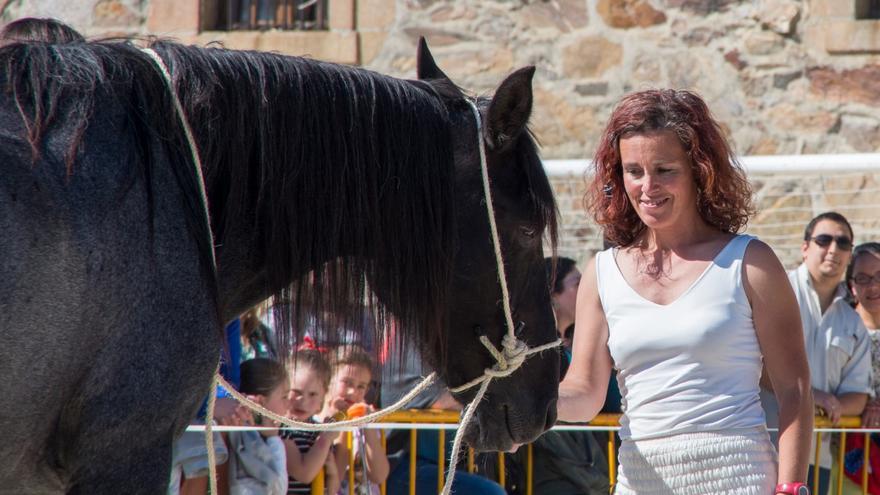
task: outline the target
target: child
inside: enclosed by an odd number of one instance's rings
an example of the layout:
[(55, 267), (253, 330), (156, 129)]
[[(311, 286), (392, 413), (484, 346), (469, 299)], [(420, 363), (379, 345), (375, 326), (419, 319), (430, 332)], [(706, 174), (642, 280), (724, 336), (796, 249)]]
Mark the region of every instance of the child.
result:
[[(317, 475), (322, 467), (325, 468), (325, 484), (327, 493), (336, 493), (339, 487), (339, 478), (336, 465), (331, 454), (334, 441), (339, 437), (339, 432), (329, 431), (319, 433), (311, 431), (285, 430), (281, 433), (284, 439), (287, 453), (287, 468), (290, 476), (287, 494), (311, 493), (311, 483)], [(299, 421), (317, 422), (314, 417), (321, 410), (330, 380), (330, 365), (318, 349), (299, 349), (294, 356), (291, 371), (291, 387), (289, 395), (289, 403), (288, 416)]]
[[(323, 413), (324, 417), (331, 417), (344, 412), (349, 416), (359, 416), (373, 412), (374, 408), (364, 403), (372, 378), (373, 363), (369, 355), (357, 346), (343, 346), (338, 349), (333, 360), (333, 377), (331, 383), (331, 390)], [(384, 482), (389, 472), (389, 463), (381, 441), (380, 431), (373, 429), (362, 429), (355, 432), (353, 444), (355, 457), (355, 467), (362, 465), (364, 477), (360, 483), (361, 489), (360, 493), (378, 493), (378, 485)], [(347, 472), (350, 453), (344, 442), (340, 442), (336, 450), (336, 459), (341, 475)], [(343, 488), (347, 485), (348, 477), (343, 476)]]
[[(287, 488), (287, 461), (284, 443), (279, 436), (276, 421), (254, 414), (252, 423), (258, 426), (274, 426), (276, 429), (255, 431), (235, 431), (228, 434), (230, 455), (229, 468), (229, 487), (231, 495), (284, 495)], [(240, 369), (241, 375), (240, 391), (254, 401), (276, 414), (283, 415), (287, 413), (290, 384), (284, 365), (276, 361), (264, 358), (256, 358), (242, 362)]]

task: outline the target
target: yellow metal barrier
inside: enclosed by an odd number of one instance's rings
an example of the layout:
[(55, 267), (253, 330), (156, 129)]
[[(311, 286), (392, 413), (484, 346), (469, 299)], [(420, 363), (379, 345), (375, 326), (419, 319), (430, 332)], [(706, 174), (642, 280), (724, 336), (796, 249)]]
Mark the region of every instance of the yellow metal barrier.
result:
[[(832, 491), (837, 495), (843, 494), (844, 482), (844, 459), (847, 430), (853, 430), (849, 434), (864, 434), (866, 447), (870, 445), (870, 432), (862, 431), (860, 417), (844, 417), (833, 427), (827, 418), (816, 416), (814, 424), (816, 428), (831, 428), (840, 429), (840, 446), (836, 461), (838, 477)], [(442, 410), (407, 410), (393, 413), (385, 417), (380, 423), (454, 424), (459, 421), (459, 412)], [(614, 430), (619, 427), (619, 414), (600, 414), (587, 425), (594, 427), (600, 427), (609, 432), (609, 439), (607, 447), (608, 459), (609, 488), (612, 492), (616, 481), (617, 454)], [(413, 428), (410, 432), (409, 473), (409, 494), (415, 495), (417, 436), (417, 429)], [(445, 430), (439, 428), (438, 475), (438, 492), (442, 489), (445, 475)], [(532, 495), (534, 479), (533, 465), (534, 459), (533, 447), (530, 443), (527, 447), (526, 462), (526, 482), (525, 491), (527, 495)], [(354, 492), (354, 451), (349, 432), (346, 439), (349, 450), (349, 494)], [(861, 494), (867, 495), (868, 485), (869, 448), (865, 448), (861, 476)], [(504, 487), (506, 475), (504, 460), (504, 453), (498, 453), (498, 482)], [(325, 482), (323, 470), (312, 484), (312, 494), (323, 494)], [(813, 454), (814, 466), (818, 465), (821, 443), (820, 434), (816, 433), (816, 449)], [(474, 449), (468, 449), (467, 469), (470, 474), (474, 472)], [(815, 469), (813, 479), (809, 480), (815, 494), (818, 484), (818, 469)], [(386, 495), (386, 484), (380, 486), (380, 495)], [(381, 436), (383, 449), (386, 445), (386, 438), (383, 430)]]

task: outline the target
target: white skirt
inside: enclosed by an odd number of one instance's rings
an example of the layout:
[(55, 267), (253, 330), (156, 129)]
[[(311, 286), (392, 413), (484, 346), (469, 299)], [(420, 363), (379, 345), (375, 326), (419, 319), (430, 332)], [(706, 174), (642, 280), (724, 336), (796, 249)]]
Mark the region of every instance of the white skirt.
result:
[(740, 495), (773, 495), (777, 480), (777, 454), (764, 427), (754, 429), (680, 434), (645, 440), (623, 440), (618, 456), (619, 466), (615, 495), (717, 495), (721, 494)]

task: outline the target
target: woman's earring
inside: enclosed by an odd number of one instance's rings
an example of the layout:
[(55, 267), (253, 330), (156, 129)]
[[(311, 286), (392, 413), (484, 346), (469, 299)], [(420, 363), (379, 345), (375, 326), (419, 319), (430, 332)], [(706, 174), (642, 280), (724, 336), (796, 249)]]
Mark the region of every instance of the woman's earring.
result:
[(608, 183), (603, 186), (603, 193), (606, 198), (611, 198), (613, 195), (614, 186), (612, 183)]

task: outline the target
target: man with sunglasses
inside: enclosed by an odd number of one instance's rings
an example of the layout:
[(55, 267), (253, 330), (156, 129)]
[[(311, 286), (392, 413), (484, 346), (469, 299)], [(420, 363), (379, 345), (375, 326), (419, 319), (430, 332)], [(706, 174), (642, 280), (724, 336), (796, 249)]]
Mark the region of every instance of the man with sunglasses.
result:
[[(853, 231), (847, 219), (837, 212), (827, 212), (819, 215), (809, 222), (805, 230), (804, 241), (801, 248), (804, 263), (788, 274), (799, 304), (815, 404), (819, 413), (828, 416), (835, 425), (842, 416), (861, 416), (871, 390), (870, 340), (861, 319), (846, 301), (847, 289), (842, 279), (852, 255)], [(822, 447), (820, 453), (820, 485), (816, 495), (826, 495), (832, 460), (829, 446), (830, 434), (822, 434)], [(814, 466), (811, 465), (808, 480), (812, 481)]]

